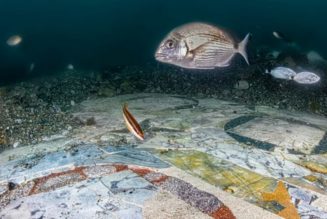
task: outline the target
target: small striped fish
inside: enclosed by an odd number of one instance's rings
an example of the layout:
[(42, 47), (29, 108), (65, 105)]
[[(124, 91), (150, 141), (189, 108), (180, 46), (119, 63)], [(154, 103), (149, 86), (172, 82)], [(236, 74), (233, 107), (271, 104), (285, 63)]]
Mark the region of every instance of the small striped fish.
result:
[(156, 60), (162, 62), (171, 64), (185, 68), (194, 69), (212, 69), (216, 67), (225, 67), (229, 66), (232, 59), (236, 53), (241, 54), (249, 65), (246, 49), (250, 34), (245, 37), (243, 41), (237, 44), (226, 32), (217, 27), (203, 23), (190, 23), (174, 29), (168, 35), (161, 43), (155, 54)]
[(144, 134), (140, 126), (132, 114), (128, 111), (127, 106), (127, 104), (124, 104), (123, 109), (123, 115), (125, 123), (129, 131), (137, 137), (138, 139), (143, 140), (144, 140)]

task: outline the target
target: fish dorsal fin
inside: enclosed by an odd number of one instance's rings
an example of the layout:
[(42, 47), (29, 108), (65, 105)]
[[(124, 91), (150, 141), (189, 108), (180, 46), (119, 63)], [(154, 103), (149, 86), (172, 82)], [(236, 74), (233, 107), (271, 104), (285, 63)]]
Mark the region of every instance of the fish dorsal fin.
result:
[(190, 37), (199, 36), (205, 37), (206, 39), (217, 38), (217, 37), (223, 40), (231, 41), (229, 40), (233, 38), (231, 37), (224, 30), (219, 27), (204, 23), (198, 22), (192, 22), (194, 23), (189, 23), (181, 26), (173, 30), (175, 31), (172, 32), (177, 32), (186, 37)]

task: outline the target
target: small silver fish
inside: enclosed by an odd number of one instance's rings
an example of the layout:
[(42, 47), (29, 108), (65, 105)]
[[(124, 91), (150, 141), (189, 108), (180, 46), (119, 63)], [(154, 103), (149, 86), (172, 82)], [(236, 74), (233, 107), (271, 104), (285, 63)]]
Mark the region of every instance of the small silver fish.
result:
[(6, 43), (7, 43), (7, 45), (11, 46), (15, 46), (19, 45), (22, 41), (22, 37), (18, 35), (14, 35), (10, 37), (9, 37)]
[(285, 41), (286, 43), (290, 43), (293, 42), (282, 33), (278, 31), (275, 31), (272, 33), (275, 38)]
[(293, 78), (296, 74), (296, 72), (289, 68), (283, 67), (277, 67), (273, 69), (270, 72), (268, 71), (265, 72), (270, 74), (275, 78), (287, 80), (292, 80)]
[(185, 68), (192, 69), (212, 69), (216, 67), (225, 67), (229, 66), (232, 59), (236, 53), (240, 53), (248, 64), (249, 63), (246, 51), (246, 46), (249, 40), (250, 34), (247, 34), (243, 41), (237, 44), (226, 32), (217, 27), (203, 23), (189, 23), (174, 29), (168, 34), (160, 44), (155, 54), (156, 60), (162, 62), (171, 64)]
[(278, 39), (283, 39), (284, 35), (282, 33), (275, 31), (273, 31), (273, 36), (277, 38)]
[(66, 68), (68, 69), (66, 70), (74, 70), (74, 66), (72, 64), (68, 64)]
[(326, 61), (318, 52), (311, 50), (313, 51), (309, 51), (307, 54), (307, 58), (310, 64), (321, 63), (325, 63)]
[(314, 73), (305, 71), (306, 72), (301, 72), (295, 75), (293, 79), (295, 81), (298, 83), (303, 84), (313, 84), (318, 82), (319, 80), (320, 82), (320, 77)]
[(34, 62), (33, 64), (32, 62), (29, 67), (29, 72), (32, 72), (34, 70), (35, 66)]

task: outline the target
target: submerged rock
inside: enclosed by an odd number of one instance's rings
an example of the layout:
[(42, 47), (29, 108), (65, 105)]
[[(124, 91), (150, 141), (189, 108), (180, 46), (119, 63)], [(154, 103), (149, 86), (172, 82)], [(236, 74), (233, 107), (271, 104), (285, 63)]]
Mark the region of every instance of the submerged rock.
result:
[(98, 95), (101, 96), (108, 97), (112, 97), (116, 95), (116, 92), (114, 88), (110, 87), (103, 87), (98, 91)]

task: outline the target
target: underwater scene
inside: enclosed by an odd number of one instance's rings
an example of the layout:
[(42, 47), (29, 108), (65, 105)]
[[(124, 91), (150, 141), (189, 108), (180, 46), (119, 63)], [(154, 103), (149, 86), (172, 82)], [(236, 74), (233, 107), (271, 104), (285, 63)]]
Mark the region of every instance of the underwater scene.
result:
[(327, 0), (187, 0), (52, 0), (0, 0), (0, 219), (88, 218), (139, 219), (200, 219), (204, 218), (227, 219), (271, 219), (276, 218), (299, 219), (327, 219), (327, 55)]

